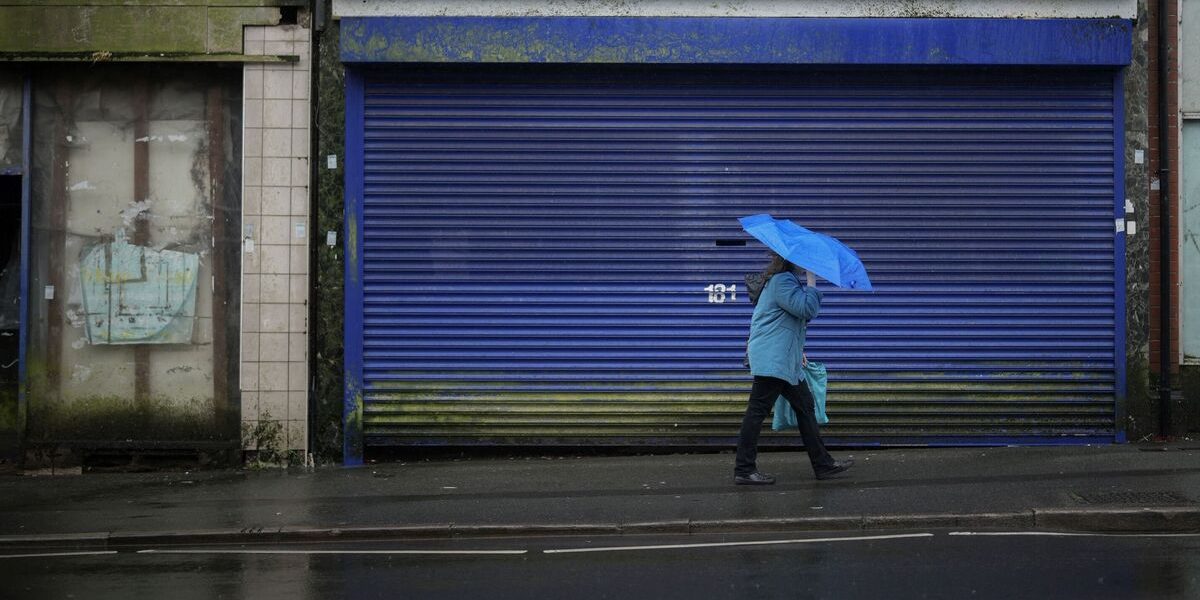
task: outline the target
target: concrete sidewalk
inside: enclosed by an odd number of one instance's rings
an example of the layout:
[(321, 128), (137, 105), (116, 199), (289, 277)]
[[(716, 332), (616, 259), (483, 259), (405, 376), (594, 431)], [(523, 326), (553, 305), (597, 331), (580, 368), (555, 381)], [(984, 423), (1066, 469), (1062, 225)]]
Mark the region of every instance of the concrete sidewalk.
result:
[(732, 453), (609, 457), (555, 457), (420, 461), (298, 471), (219, 471), (0, 478), (0, 547), (147, 545), (208, 542), (270, 542), (447, 536), (587, 533), (893, 529), (941, 527), (1097, 531), (1200, 532), (1200, 443), (1163, 447), (1119, 446), (838, 451), (836, 457), (854, 457), (858, 464), (842, 478), (816, 482), (801, 452), (760, 453), (759, 468), (780, 478), (775, 486), (732, 486)]

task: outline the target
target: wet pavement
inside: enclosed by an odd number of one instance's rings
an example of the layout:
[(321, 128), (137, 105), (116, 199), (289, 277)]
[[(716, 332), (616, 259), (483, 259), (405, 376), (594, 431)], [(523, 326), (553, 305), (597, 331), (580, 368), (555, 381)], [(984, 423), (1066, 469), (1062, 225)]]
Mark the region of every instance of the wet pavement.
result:
[(5, 579), (5, 598), (329, 598), (739, 598), (1132, 598), (1177, 599), (1200, 597), (1200, 535), (1098, 535), (1044, 536), (1042, 532), (964, 535), (962, 530), (879, 531), (866, 535), (843, 532), (814, 532), (782, 536), (777, 534), (530, 537), (335, 544), (186, 546), (142, 552), (136, 548), (87, 555), (0, 557), (0, 575)]
[(202, 531), (257, 533), (316, 529), (345, 531), (360, 528), (414, 528), (468, 535), (480, 527), (527, 529), (587, 525), (629, 531), (639, 524), (652, 524), (658, 530), (698, 532), (715, 523), (776, 528), (783, 519), (810, 529), (883, 529), (923, 516), (905, 526), (956, 526), (958, 516), (1008, 515), (1010, 526), (1046, 525), (1039, 515), (1153, 508), (1182, 511), (1184, 517), (1164, 523), (1173, 529), (1200, 527), (1200, 448), (1184, 446), (1145, 448), (1126, 446), (909, 449), (837, 452), (838, 458), (852, 456), (859, 462), (845, 477), (816, 482), (801, 452), (767, 452), (760, 455), (760, 469), (780, 477), (779, 485), (759, 487), (732, 486), (732, 453), (604, 457), (563, 456), (398, 462), (348, 469), (334, 467), (299, 471), (216, 471), (38, 477), (0, 476), (0, 537), (95, 533), (126, 534)]

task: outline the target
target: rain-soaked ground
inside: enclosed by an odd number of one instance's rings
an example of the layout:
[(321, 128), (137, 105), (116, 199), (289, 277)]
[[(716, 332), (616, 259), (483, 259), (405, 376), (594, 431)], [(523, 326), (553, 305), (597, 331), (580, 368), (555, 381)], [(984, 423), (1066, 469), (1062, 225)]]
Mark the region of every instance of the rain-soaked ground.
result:
[(925, 531), (632, 536), (500, 538), (265, 546), (130, 548), (115, 552), (73, 555), (67, 549), (28, 551), (34, 556), (0, 556), (4, 598), (394, 598), (689, 598), (1088, 598), (1200, 598), (1200, 535), (1126, 536), (1018, 534), (931, 530)]

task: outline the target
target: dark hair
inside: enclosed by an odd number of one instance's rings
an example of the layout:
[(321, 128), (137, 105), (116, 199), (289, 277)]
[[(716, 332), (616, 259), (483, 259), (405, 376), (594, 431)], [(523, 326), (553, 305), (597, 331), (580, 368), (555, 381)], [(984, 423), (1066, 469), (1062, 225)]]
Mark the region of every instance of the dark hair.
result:
[(770, 261), (763, 271), (763, 275), (764, 279), (768, 280), (776, 274), (780, 273), (793, 271), (799, 269), (799, 267), (788, 261), (774, 251), (770, 251), (768, 255), (770, 259)]

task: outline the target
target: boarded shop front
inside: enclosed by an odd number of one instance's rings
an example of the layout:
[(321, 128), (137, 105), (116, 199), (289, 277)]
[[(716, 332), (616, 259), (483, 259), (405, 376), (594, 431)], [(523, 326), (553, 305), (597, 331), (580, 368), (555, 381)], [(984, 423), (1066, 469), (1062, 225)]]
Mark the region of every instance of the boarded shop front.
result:
[(237, 448), (237, 359), (238, 335), (241, 103), (239, 70), (191, 67), (186, 77), (163, 67), (86, 66), (62, 66), (41, 70), (32, 77), (31, 192), (27, 237), (28, 268), (22, 284), (29, 317), (24, 326), (27, 411), (24, 435), (28, 449), (186, 447)]

